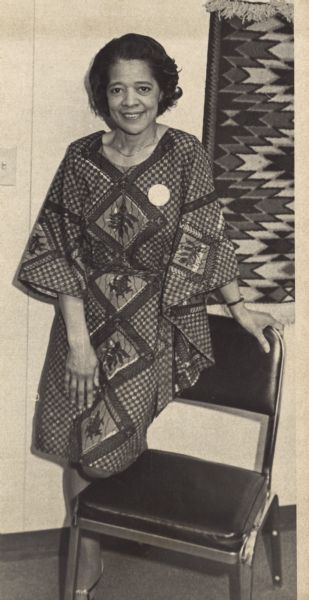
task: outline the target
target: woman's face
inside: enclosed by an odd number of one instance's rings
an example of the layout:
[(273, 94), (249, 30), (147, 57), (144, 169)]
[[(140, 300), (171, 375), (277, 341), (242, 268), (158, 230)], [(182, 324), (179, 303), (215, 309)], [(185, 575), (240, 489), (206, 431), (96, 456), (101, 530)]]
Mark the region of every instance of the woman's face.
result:
[(110, 115), (117, 127), (129, 134), (137, 134), (141, 133), (154, 124), (158, 111), (158, 103), (162, 96), (158, 83), (154, 78), (148, 64), (142, 60), (126, 60), (120, 59), (110, 68), (109, 81), (106, 92)]

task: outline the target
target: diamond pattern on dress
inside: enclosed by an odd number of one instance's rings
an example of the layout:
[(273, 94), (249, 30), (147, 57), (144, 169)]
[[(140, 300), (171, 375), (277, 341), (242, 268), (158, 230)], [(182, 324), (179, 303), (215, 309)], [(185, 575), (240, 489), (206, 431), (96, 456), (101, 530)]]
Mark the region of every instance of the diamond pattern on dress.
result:
[[(194, 382), (201, 370), (213, 362), (206, 312), (196, 305), (196, 298), (232, 279), (237, 272), (233, 248), (227, 237), (219, 204), (215, 199), (209, 162), (203, 148), (195, 137), (170, 128), (149, 159), (123, 174), (100, 154), (101, 131), (71, 144), (54, 180), (40, 214), (21, 267), (20, 278), (26, 285), (53, 297), (60, 293), (83, 298), (87, 326), (100, 366), (100, 386), (93, 409), (78, 415), (75, 401), (71, 402), (65, 391), (64, 378), (68, 346), (65, 326), (61, 315), (57, 314), (43, 372), (35, 425), (35, 446), (41, 451), (104, 470), (109, 474), (120, 471), (129, 466), (145, 448), (147, 428), (155, 416), (173, 397), (175, 390)], [(157, 207), (149, 203), (148, 192), (151, 187), (159, 184), (167, 185), (171, 196), (165, 206)], [(106, 421), (106, 409), (115, 425)]]
[(85, 304), (85, 315), (88, 329), (90, 336), (93, 336), (105, 323), (109, 315), (104, 307), (89, 290), (88, 293), (87, 301)]
[(48, 230), (46, 226), (37, 222), (33, 230), (31, 238), (25, 253), (24, 258), (30, 260), (34, 258), (45, 254), (50, 251), (55, 250), (55, 246), (50, 239), (50, 236), (48, 236)]
[(106, 440), (119, 432), (118, 427), (107, 409), (105, 403), (99, 403), (94, 412), (82, 421), (81, 427), (82, 451), (84, 455), (95, 447), (99, 441)]
[(204, 272), (209, 250), (209, 246), (208, 246), (199, 240), (188, 234), (184, 233), (181, 238), (174, 257), (174, 263), (179, 265), (195, 273), (203, 274)]
[(156, 365), (152, 364), (142, 372), (136, 375), (134, 381), (130, 380), (127, 381), (118, 388), (119, 400), (125, 407), (130, 417), (136, 425), (145, 422), (145, 416), (149, 426), (154, 410), (155, 394), (157, 387), (157, 379), (154, 375), (159, 375), (156, 371)]
[(139, 354), (136, 348), (126, 336), (121, 332), (117, 330), (105, 341), (97, 348), (97, 354), (98, 358), (102, 364), (105, 373), (108, 379), (111, 379), (115, 374), (124, 369), (138, 360)]
[(116, 240), (120, 244), (125, 247), (131, 244), (135, 238), (145, 226), (147, 224), (148, 220), (146, 216), (136, 204), (127, 196), (124, 199), (121, 195), (109, 206), (105, 210), (96, 221), (96, 225), (100, 227), (105, 232)]
[[(139, 310), (137, 310), (130, 320), (133, 326), (136, 331), (146, 342), (150, 347), (150, 348), (154, 349), (157, 339), (157, 326), (156, 324), (159, 307), (159, 298), (158, 294), (154, 294)], [(145, 311), (149, 317), (146, 321), (145, 316)]]
[(118, 311), (122, 309), (132, 301), (147, 285), (146, 281), (136, 275), (130, 275), (126, 273), (104, 273), (95, 280), (96, 285), (105, 297), (116, 309)]

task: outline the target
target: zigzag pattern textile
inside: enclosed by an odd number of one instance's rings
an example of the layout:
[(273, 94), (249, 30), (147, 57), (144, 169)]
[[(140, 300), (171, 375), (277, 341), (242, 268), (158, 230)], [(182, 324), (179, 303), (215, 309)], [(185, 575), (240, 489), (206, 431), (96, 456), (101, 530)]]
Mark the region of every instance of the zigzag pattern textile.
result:
[(279, 16), (260, 23), (243, 23), (237, 18), (219, 21), (217, 15), (212, 15), (211, 20), (208, 59), (203, 142), (213, 157), (216, 186), (230, 230), (230, 237), (236, 246), (240, 272), (240, 287), (247, 301), (258, 303), (289, 303), (294, 301), (294, 274), (293, 150), (293, 26)]

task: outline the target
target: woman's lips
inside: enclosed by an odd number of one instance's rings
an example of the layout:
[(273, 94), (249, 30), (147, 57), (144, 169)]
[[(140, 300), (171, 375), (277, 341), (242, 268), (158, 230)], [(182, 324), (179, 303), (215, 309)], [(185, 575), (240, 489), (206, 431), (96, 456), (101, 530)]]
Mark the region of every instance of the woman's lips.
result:
[(122, 113), (122, 116), (127, 119), (130, 120), (135, 120), (139, 118), (143, 113), (142, 112), (140, 113)]

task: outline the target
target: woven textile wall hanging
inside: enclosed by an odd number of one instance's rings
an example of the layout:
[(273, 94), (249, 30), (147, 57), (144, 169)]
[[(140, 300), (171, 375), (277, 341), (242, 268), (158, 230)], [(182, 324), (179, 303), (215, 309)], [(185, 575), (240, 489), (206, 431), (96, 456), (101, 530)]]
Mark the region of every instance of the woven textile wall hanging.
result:
[(241, 290), (247, 302), (281, 304), (284, 313), (283, 303), (290, 320), (293, 311), (294, 289), (293, 168), (293, 26), (287, 15), (283, 16), (277, 9), (269, 19), (244, 20), (244, 14), (221, 19), (224, 2), (227, 7), (249, 4), (238, 0), (229, 4), (226, 0), (210, 0), (211, 11), (221, 6), (221, 13), (216, 11), (211, 14), (204, 121), (203, 141), (213, 158), (217, 192), (222, 202), (231, 237), (235, 244), (239, 261)]

